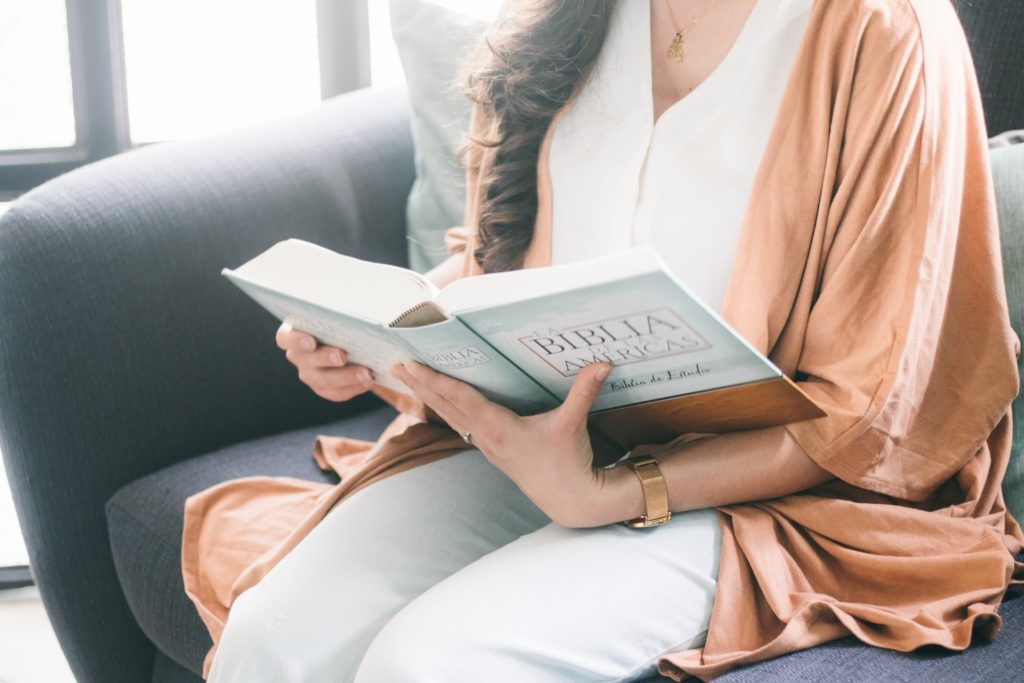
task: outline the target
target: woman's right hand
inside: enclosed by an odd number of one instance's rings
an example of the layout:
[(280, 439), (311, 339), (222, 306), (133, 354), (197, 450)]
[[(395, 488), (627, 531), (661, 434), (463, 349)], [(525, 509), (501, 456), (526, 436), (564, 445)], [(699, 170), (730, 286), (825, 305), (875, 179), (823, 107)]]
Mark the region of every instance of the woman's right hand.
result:
[(297, 367), (300, 380), (312, 389), (316, 394), (325, 399), (336, 402), (346, 401), (369, 390), (374, 384), (373, 374), (367, 367), (347, 364), (347, 355), (344, 350), (331, 346), (319, 345), (313, 336), (305, 332), (294, 330), (289, 324), (282, 324), (278, 329), (276, 335), (276, 343), (285, 353), (287, 360)]

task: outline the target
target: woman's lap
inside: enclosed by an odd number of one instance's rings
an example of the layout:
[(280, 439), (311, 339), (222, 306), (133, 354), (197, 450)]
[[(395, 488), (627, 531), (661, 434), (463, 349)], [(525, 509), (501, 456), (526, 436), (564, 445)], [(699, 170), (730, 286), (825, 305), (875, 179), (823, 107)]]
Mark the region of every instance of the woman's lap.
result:
[(541, 682), (623, 680), (652, 675), (660, 654), (702, 645), (714, 596), (720, 540), (719, 524), (713, 510), (677, 515), (665, 526), (639, 531), (615, 524), (592, 529), (567, 529), (552, 522), (492, 552), (445, 579), (412, 601), (384, 626), (368, 650), (357, 675), (356, 682), (501, 680)]
[(475, 679), (488, 670), (488, 680), (581, 680), (620, 679), (641, 669), (648, 673), (659, 654), (701, 643), (714, 593), (720, 538), (717, 519), (711, 510), (674, 516), (668, 525), (640, 531), (617, 525), (573, 531), (554, 524), (476, 450), (466, 452), (395, 475), (359, 491), (337, 507), (258, 584), (235, 600), (213, 664), (210, 681), (351, 681), (357, 672), (359, 682)]
[(218, 682), (301, 681), (351, 681), (364, 651), (385, 622), (428, 587), (495, 548), (548, 523), (549, 519), (477, 451), (467, 451), (393, 475), (358, 491), (332, 509), (324, 519), (256, 585), (240, 595), (233, 605), (212, 666), (209, 680)]

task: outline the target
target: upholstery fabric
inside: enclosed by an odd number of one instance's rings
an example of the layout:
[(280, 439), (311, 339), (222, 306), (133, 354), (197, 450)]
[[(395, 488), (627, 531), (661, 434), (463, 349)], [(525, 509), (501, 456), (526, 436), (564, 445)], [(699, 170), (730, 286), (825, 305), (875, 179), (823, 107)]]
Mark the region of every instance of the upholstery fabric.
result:
[(1002, 604), (999, 611), (1004, 620), (1003, 631), (993, 642), (981, 642), (960, 654), (941, 648), (924, 648), (908, 654), (868, 647), (851, 638), (847, 638), (733, 671), (715, 680), (724, 683), (790, 683), (827, 681), (831, 683), (861, 683), (865, 681), (960, 683), (967, 681), (1014, 681), (1021, 671), (1021, 654), (1024, 650), (1024, 597), (1016, 593)]
[[(1024, 338), (1024, 143), (995, 149), (990, 152), (999, 216), (1004, 274), (1012, 323), (1018, 336)], [(1013, 453), (1002, 484), (1007, 506), (1016, 519), (1024, 521), (1024, 395), (1019, 393), (1013, 405)], [(1018, 358), (1018, 370), (1024, 378), (1024, 354)]]
[(1008, 130), (1024, 128), (1024, 27), (1024, 3), (1019, 0), (953, 0), (967, 35), (973, 56), (981, 89), (989, 134), (993, 136)]
[[(866, 681), (928, 681), (932, 683), (962, 683), (966, 681), (1007, 681), (1020, 667), (1020, 654), (1024, 649), (1024, 597), (1016, 594), (1001, 605), (1000, 613), (1004, 620), (1004, 630), (994, 642), (980, 644), (960, 654), (940, 649), (927, 649), (907, 654), (881, 650), (864, 646), (850, 637), (815, 648), (733, 671), (715, 680), (725, 683), (791, 683), (827, 681), (831, 683), (862, 683)], [(202, 679), (196, 674), (185, 669), (158, 653), (152, 683), (201, 683)], [(653, 677), (640, 683), (657, 683), (670, 680), (663, 677)]]
[[(928, 681), (932, 683), (961, 683), (965, 681), (1008, 681), (1020, 667), (1020, 654), (1024, 649), (1024, 596), (1013, 594), (999, 609), (1004, 621), (1003, 631), (995, 641), (980, 644), (962, 653), (951, 652), (940, 648), (928, 648), (912, 653), (900, 653), (868, 647), (851, 638), (847, 638), (733, 671), (717, 679), (723, 683), (791, 683), (827, 681), (831, 683), (862, 683), (866, 681)], [(182, 667), (158, 652), (152, 678), (152, 683), (201, 683), (202, 679), (195, 673)], [(671, 679), (655, 676), (639, 683), (660, 683)]]
[(143, 631), (161, 650), (177, 662), (196, 672), (201, 671), (203, 657), (212, 644), (192, 604), (185, 596), (181, 573), (181, 538), (185, 498), (196, 492), (230, 479), (253, 475), (282, 476), (336, 483), (337, 477), (317, 469), (312, 458), (313, 439), (320, 433), (370, 440), (376, 439), (396, 413), (390, 406), (381, 406), (365, 413), (323, 426), (302, 429), (228, 447), (210, 454), (184, 461), (137, 480), (118, 491), (106, 504), (106, 513), (113, 556), (119, 579), (132, 612)]
[(405, 93), (365, 91), (341, 97), (298, 118), (213, 139), (147, 147), (80, 169), (22, 196), (0, 220), (0, 443), (37, 584), (73, 672), (82, 683), (147, 680), (151, 673), (155, 648), (136, 625), (114, 571), (103, 510), (104, 502), (123, 485), (174, 463), (233, 443), (327, 421), (377, 404), (376, 400), (337, 405), (318, 399), (299, 381), (272, 341), (277, 322), (218, 274), (223, 266), (237, 266), (279, 240), (295, 235), (362, 258), (405, 263), (404, 199), (412, 182), (412, 148)]
[(196, 673), (180, 665), (169, 658), (162, 651), (157, 650), (154, 661), (151, 679), (152, 683), (203, 683), (203, 679)]
[(455, 155), (462, 143), (462, 135), (469, 127), (470, 103), (461, 93), (456, 80), (460, 66), (482, 34), (486, 24), (485, 20), (424, 0), (390, 0), (390, 15), (392, 34), (400, 56), (413, 112), (413, 131), (416, 177), (407, 200), (407, 223), (409, 259), (411, 267), (423, 273), (447, 258), (443, 237), (445, 229), (461, 224), (464, 210), (465, 172)]

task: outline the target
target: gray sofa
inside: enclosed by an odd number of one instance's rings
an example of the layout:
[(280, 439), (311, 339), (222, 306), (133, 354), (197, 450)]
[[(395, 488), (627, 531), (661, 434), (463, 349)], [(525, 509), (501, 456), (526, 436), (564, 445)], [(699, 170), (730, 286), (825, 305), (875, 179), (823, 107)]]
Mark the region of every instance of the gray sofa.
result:
[[(408, 104), (402, 93), (365, 91), (343, 96), (295, 120), (202, 141), (148, 147), (69, 173), (22, 197), (0, 221), (0, 443), (36, 579), (50, 618), (77, 679), (94, 683), (195, 682), (210, 639), (183, 592), (178, 570), (183, 501), (192, 493), (227, 479), (250, 475), (287, 475), (327, 481), (309, 457), (312, 437), (321, 431), (373, 439), (393, 413), (371, 397), (338, 406), (318, 399), (300, 383), (273, 343), (274, 321), (219, 276), (221, 266), (238, 264), (280, 239), (294, 235), (368, 260), (405, 263), (404, 203), (414, 175)], [(733, 672), (724, 681), (1007, 680), (1020, 676), (1024, 647), (1024, 599), (1009, 599), (1002, 608), (1007, 625), (1001, 637), (959, 655), (939, 650), (900, 654), (871, 649), (848, 639)], [(964, 24), (973, 37), (991, 131), (1024, 127), (1024, 50), (1017, 38), (1024, 29), (1024, 3), (963, 2)], [(1024, 323), (1024, 145), (998, 151), (1003, 240), (1016, 329)]]

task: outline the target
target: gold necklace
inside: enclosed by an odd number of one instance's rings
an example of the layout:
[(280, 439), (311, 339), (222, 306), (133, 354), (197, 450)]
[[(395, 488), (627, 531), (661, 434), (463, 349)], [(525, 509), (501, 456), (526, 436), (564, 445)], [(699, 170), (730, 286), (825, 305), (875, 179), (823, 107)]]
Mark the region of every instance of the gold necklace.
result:
[[(667, 57), (681, 63), (685, 57), (684, 36), (700, 22), (717, 0), (709, 0), (700, 13), (691, 18), (690, 24), (681, 30), (677, 31), (669, 48), (666, 54)], [(669, 6), (669, 14), (671, 17), (671, 9)]]

